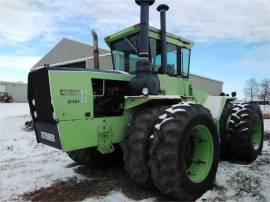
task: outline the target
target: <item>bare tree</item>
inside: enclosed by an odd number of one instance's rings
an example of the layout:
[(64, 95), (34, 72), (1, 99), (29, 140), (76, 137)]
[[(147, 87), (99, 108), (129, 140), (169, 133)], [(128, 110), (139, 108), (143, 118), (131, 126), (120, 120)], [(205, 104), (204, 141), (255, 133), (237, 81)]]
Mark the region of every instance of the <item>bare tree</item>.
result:
[(257, 80), (254, 78), (250, 78), (250, 79), (246, 81), (246, 88), (245, 86), (244, 91), (246, 98), (252, 101), (253, 101), (256, 96), (258, 95), (259, 91), (259, 86)]
[(264, 105), (265, 105), (267, 100), (270, 99), (270, 79), (268, 78), (266, 78), (262, 80), (260, 84), (260, 90), (259, 97), (264, 101)]

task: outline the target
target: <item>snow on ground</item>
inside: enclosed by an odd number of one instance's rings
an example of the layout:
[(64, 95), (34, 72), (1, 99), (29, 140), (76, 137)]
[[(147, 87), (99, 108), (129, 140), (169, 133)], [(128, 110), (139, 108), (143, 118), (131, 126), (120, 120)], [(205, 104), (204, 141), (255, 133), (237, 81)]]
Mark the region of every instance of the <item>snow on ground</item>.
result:
[(7, 117), (12, 118), (16, 116), (18, 116), (29, 115), (30, 111), (28, 105), (25, 103), (0, 103), (0, 119), (9, 118)]
[(227, 162), (226, 161), (220, 162), (217, 174), (216, 180), (216, 184), (214, 190), (210, 190), (203, 195), (198, 201), (202, 201), (206, 199), (210, 201), (270, 201), (270, 192), (269, 194), (270, 186), (270, 142), (265, 140), (263, 149), (262, 154), (256, 161), (248, 165), (243, 165)]
[[(86, 175), (79, 172), (80, 166), (72, 166), (72, 162), (66, 154), (56, 149), (38, 143), (37, 145), (34, 132), (27, 132), (23, 130), (24, 122), (30, 119), (28, 105), (15, 103), (9, 104), (0, 103), (0, 142), (1, 146), (0, 165), (0, 201), (22, 200), (22, 194), (39, 190), (43, 187), (50, 187), (54, 189), (53, 184), (71, 181), (81, 182), (85, 180), (91, 181), (94, 188), (99, 187), (101, 190), (105, 188), (108, 189), (111, 178), (123, 178), (122, 172), (110, 175), (110, 172), (104, 171), (93, 171), (91, 177), (91, 170), (84, 171)], [(262, 154), (256, 161), (249, 165), (243, 165), (226, 162), (220, 162), (214, 189), (205, 193), (198, 201), (255, 201), (270, 201), (270, 140), (264, 142), (264, 146)], [(129, 185), (127, 180), (122, 187), (115, 189), (113, 184), (113, 189), (101, 196), (97, 197), (90, 197), (85, 195), (84, 201), (129, 201), (140, 200), (144, 198), (129, 197), (123, 186)], [(130, 183), (130, 188), (133, 195), (140, 195), (142, 191), (135, 189)], [(145, 201), (151, 201), (155, 200), (152, 195), (145, 194)], [(102, 174), (108, 179), (106, 187), (102, 188), (103, 182)], [(76, 189), (76, 184), (70, 188), (65, 188), (62, 192), (68, 191), (71, 192)], [(264, 121), (266, 129), (270, 130), (270, 119)], [(62, 184), (56, 192), (61, 192), (61, 188), (66, 187)], [(99, 182), (93, 177), (99, 173)], [(116, 183), (126, 180), (124, 179), (119, 180), (111, 183)], [(69, 201), (69, 198), (64, 199)]]
[(270, 105), (260, 105), (260, 107), (263, 113), (266, 114), (270, 114)]
[(270, 131), (270, 119), (265, 119), (264, 122), (264, 130), (266, 131)]
[(0, 128), (1, 154), (0, 159), (1, 163), (0, 168), (0, 201), (8, 201), (17, 198), (18, 195), (49, 185), (59, 180), (64, 180), (68, 178), (79, 177), (79, 175), (74, 173), (72, 169), (65, 167), (69, 164), (73, 162), (62, 152), (44, 145), (38, 144), (36, 142), (34, 132), (27, 132), (23, 130), (24, 122), (30, 119), (28, 104), (17, 103), (9, 104), (0, 103)]

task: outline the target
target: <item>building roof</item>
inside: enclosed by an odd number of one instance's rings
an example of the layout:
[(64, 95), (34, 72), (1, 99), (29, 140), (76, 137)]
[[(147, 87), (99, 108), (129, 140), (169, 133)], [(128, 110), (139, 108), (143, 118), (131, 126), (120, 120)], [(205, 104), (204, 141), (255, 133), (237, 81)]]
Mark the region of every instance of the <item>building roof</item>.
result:
[[(54, 48), (36, 63), (33, 67), (33, 68), (37, 67), (44, 66), (44, 64), (48, 64), (61, 63), (67, 61), (76, 60), (79, 58), (84, 58), (93, 56), (93, 47), (85, 43), (66, 38), (63, 38)], [(103, 49), (99, 49), (100, 54), (105, 54), (111, 52), (108, 50)]]
[(22, 81), (15, 82), (11, 81), (0, 81), (1, 86), (2, 85), (9, 84), (14, 84), (19, 85), (17, 84), (22, 85), (26, 85), (28, 84)]

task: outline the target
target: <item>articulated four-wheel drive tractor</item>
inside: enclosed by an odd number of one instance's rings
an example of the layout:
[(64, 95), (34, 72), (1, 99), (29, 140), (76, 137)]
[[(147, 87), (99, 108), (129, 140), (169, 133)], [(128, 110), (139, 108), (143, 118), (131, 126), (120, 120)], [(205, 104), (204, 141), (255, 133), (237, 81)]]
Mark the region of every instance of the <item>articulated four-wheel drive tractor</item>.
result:
[(76, 163), (92, 166), (102, 162), (107, 163), (118, 157), (123, 158), (126, 170), (131, 179), (138, 185), (146, 188), (155, 187), (169, 199), (180, 200), (195, 200), (213, 186), (220, 157), (249, 162), (254, 161), (261, 152), (263, 143), (263, 127), (262, 114), (258, 105), (250, 102), (235, 103), (235, 97), (225, 96), (212, 96), (193, 87), (189, 80), (190, 55), (193, 42), (166, 32), (166, 11), (170, 8), (163, 4), (157, 7), (161, 17), (161, 30), (149, 26), (149, 6), (153, 4), (155, 0), (135, 0), (141, 10), (140, 23), (104, 38), (111, 50), (114, 71), (99, 69), (97, 41), (97, 37), (94, 32), (94, 69), (63, 67), (44, 67), (30, 72), (28, 79), (28, 99), (35, 130), (37, 142), (52, 146), (66, 152)]

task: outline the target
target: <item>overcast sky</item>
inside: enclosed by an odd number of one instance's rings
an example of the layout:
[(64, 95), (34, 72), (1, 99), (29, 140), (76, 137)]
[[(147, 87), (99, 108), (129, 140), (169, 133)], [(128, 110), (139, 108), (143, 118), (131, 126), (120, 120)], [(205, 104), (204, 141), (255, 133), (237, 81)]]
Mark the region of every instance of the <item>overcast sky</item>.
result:
[[(235, 90), (242, 96), (245, 80), (253, 76), (259, 80), (266, 77), (270, 77), (270, 5), (269, 0), (224, 0), (220, 1), (214, 0), (156, 0), (150, 11), (150, 24), (159, 28), (159, 18), (156, 8), (159, 3), (167, 3), (170, 7), (167, 19), (167, 27), (168, 31), (192, 40), (196, 43), (192, 53), (191, 66), (191, 72), (224, 81), (224, 90), (228, 93)], [(99, 35), (100, 46), (106, 48), (103, 38), (113, 32), (139, 22), (139, 7), (131, 0), (24, 0), (0, 0), (0, 80), (17, 81), (26, 81), (28, 71), (32, 66), (64, 37), (75, 39), (91, 44), (90, 30), (95, 29)]]

